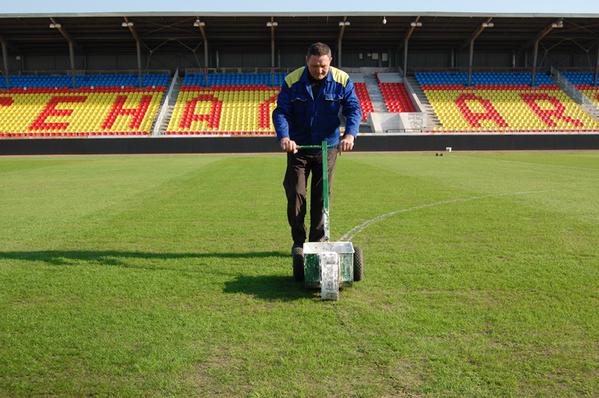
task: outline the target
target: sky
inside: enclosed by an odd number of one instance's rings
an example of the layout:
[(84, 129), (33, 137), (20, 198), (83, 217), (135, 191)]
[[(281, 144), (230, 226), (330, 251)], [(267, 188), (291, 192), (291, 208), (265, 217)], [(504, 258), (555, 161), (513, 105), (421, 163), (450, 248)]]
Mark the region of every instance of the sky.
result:
[(424, 12), (474, 13), (543, 14), (599, 14), (599, 0), (503, 0), (499, 1), (481, 0), (422, 0), (412, 1), (390, 0), (362, 0), (326, 1), (302, 0), (293, 2), (282, 0), (225, 0), (213, 1), (167, 0), (104, 0), (100, 1), (44, 0), (30, 0), (26, 1), (0, 0), (0, 15), (20, 14), (111, 13), (134, 13), (155, 12), (190, 13), (201, 15), (220, 12), (229, 13), (327, 13), (362, 12), (373, 13), (398, 12), (411, 13)]

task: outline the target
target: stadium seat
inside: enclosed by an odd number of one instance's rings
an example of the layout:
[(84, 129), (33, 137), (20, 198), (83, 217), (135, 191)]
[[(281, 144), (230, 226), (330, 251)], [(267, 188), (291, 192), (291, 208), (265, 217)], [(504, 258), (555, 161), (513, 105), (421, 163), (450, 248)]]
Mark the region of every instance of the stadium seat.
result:
[(211, 73), (207, 75), (207, 82), (206, 79), (206, 75), (199, 73), (191, 73), (186, 75), (182, 82), (182, 86), (199, 86), (203, 87), (220, 86), (256, 85), (263, 86), (274, 86), (279, 87), (282, 83), (286, 74), (281, 72), (272, 74), (268, 73)]
[(362, 121), (367, 121), (369, 113), (374, 111), (374, 108), (368, 92), (366, 84), (362, 82), (355, 82), (354, 84), (356, 93), (359, 100), (362, 113)]
[(442, 125), (439, 131), (490, 132), (573, 131), (590, 131), (599, 130), (599, 124), (587, 114), (546, 74), (538, 74), (537, 83), (534, 87), (530, 85), (531, 77), (529, 72), (477, 72), (472, 75), (472, 85), (467, 86), (467, 75), (463, 72), (422, 72), (416, 74), (416, 78)]
[(594, 72), (563, 72), (563, 76), (564, 76), (581, 92), (591, 101), (599, 108), (599, 82), (594, 81)]
[(379, 83), (379, 86), (388, 110), (393, 113), (406, 112), (416, 112), (403, 83)]
[(211, 73), (207, 74), (199, 73), (189, 73), (184, 77), (174, 110), (165, 134), (174, 135), (274, 135), (274, 128), (271, 121), (272, 113), (276, 105), (277, 96), (286, 74), (282, 73)]
[(211, 135), (275, 135), (271, 120), (272, 111), (276, 105), (276, 100), (279, 88), (260, 85), (251, 84), (249, 85), (216, 85), (209, 88), (204, 88), (196, 86), (183, 86), (180, 91), (166, 133), (170, 135), (188, 134)]
[(137, 75), (123, 74), (92, 75), (76, 76), (76, 88), (72, 88), (72, 78), (68, 76), (38, 75), (11, 76), (7, 85), (4, 80), (0, 89), (0, 133), (4, 138), (17, 137), (59, 137), (82, 136), (141, 135), (149, 134), (160, 105), (170, 77), (166, 74), (148, 74), (143, 76), (143, 87), (138, 87), (139, 80)]

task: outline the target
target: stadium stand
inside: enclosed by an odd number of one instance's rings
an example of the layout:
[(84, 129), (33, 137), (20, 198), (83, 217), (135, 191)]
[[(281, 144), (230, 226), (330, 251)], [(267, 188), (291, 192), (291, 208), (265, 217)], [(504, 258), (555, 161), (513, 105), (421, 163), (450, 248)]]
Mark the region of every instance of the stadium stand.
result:
[(467, 85), (467, 76), (465, 72), (418, 72), (415, 76), (442, 125), (439, 131), (505, 132), (592, 131), (599, 131), (599, 123), (586, 113), (546, 74), (538, 74), (535, 86), (530, 86), (531, 78), (530, 72), (481, 72), (473, 73), (471, 85)]
[(583, 94), (599, 108), (599, 84), (593, 81), (593, 72), (563, 72), (563, 75)]
[(365, 81), (365, 75), (362, 73), (354, 72), (350, 72), (349, 75), (354, 85), (355, 89), (360, 105), (362, 113), (362, 118), (361, 120), (364, 124), (368, 119), (368, 114), (374, 111), (374, 106), (369, 92), (368, 91), (368, 87)]
[(385, 101), (386, 106), (390, 112), (415, 112), (414, 107), (403, 84), (401, 83), (380, 83), (379, 85)]
[(169, 135), (274, 135), (274, 128), (271, 121), (271, 115), (276, 103), (279, 88), (285, 77), (285, 73), (250, 73), (210, 74), (206, 75), (201, 73), (188, 73), (183, 80), (170, 122), (165, 133)]
[(406, 112), (416, 112), (413, 104), (409, 97), (404, 85), (401, 81), (401, 78), (396, 74), (375, 74), (388, 111), (393, 113)]
[(373, 112), (374, 108), (371, 100), (365, 82), (355, 82), (354, 85), (357, 96), (359, 100), (362, 113), (362, 121), (367, 121), (369, 113)]
[(75, 78), (75, 88), (71, 88), (73, 81), (70, 76), (60, 75), (33, 75), (11, 76), (8, 83), (4, 80), (0, 86), (0, 137), (58, 137), (81, 136), (144, 135), (149, 134), (169, 79), (168, 74), (148, 74), (143, 77), (143, 86), (139, 88), (138, 76), (125, 74), (99, 74), (95, 75), (82, 75)]

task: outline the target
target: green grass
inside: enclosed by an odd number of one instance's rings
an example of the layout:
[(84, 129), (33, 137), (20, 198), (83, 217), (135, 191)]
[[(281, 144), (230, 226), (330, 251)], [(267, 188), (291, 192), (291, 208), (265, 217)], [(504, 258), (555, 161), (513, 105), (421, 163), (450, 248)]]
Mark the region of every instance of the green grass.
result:
[(365, 280), (342, 292), (339, 302), (323, 302), (291, 280), (290, 238), (286, 220), (282, 181), (285, 164), (284, 155), (244, 156), (0, 157), (0, 396), (308, 396), (440, 396), (599, 396), (599, 152), (517, 152), (513, 153), (453, 153), (437, 158), (430, 153), (350, 154), (339, 158), (332, 202), (332, 232), (334, 240), (361, 223), (386, 213), (410, 208), (369, 226), (352, 239), (365, 250)]

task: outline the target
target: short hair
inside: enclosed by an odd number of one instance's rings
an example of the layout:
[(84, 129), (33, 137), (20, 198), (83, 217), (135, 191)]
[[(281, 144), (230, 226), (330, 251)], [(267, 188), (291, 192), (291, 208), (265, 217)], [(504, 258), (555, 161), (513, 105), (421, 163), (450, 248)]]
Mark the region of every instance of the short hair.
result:
[(326, 44), (321, 42), (317, 42), (310, 45), (307, 52), (307, 57), (314, 56), (321, 56), (328, 55), (331, 59), (332, 57), (332, 53), (330, 47)]

